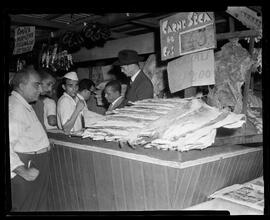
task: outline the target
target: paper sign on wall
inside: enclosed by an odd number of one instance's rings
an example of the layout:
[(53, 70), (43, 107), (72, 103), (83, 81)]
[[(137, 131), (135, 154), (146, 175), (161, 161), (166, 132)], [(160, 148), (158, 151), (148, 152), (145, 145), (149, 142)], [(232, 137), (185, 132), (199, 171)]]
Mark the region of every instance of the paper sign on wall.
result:
[(35, 26), (22, 26), (24, 27), (19, 27), (15, 29), (15, 44), (13, 53), (14, 55), (19, 54), (25, 53), (33, 50), (33, 48), (35, 41)]
[(214, 54), (213, 50), (208, 50), (199, 52), (181, 57), (172, 61), (168, 63), (167, 69), (168, 73), (169, 88), (172, 93), (185, 89), (192, 86), (199, 86), (215, 84), (214, 65)]

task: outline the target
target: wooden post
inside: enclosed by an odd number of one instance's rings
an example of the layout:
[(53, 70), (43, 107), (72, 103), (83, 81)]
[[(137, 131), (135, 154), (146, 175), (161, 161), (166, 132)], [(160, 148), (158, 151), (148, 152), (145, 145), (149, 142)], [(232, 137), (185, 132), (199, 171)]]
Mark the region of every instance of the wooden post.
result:
[[(248, 96), (249, 89), (250, 85), (251, 73), (253, 64), (252, 66), (251, 64), (251, 66), (247, 73), (245, 78), (245, 82), (243, 98), (243, 104), (242, 113), (246, 115), (247, 115)], [(251, 59), (253, 57), (254, 41), (254, 37), (252, 37), (250, 38), (249, 51), (251, 55)], [(245, 124), (244, 128), (244, 132), (245, 132), (247, 124)]]

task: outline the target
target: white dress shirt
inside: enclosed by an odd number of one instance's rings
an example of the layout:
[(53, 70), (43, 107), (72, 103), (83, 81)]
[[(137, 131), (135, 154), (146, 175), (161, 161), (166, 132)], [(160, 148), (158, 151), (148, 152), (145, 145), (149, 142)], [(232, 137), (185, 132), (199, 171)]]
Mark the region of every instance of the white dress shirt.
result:
[(44, 124), (47, 130), (48, 129), (55, 129), (58, 127), (56, 126), (52, 126), (48, 124), (48, 116), (53, 115), (57, 116), (56, 115), (56, 104), (54, 100), (50, 98), (47, 98), (47, 97), (43, 100), (44, 106)]
[[(57, 103), (57, 123), (59, 128), (63, 130), (63, 126), (71, 117), (76, 108), (76, 105), (79, 100), (78, 96), (76, 96), (75, 100), (65, 92), (64, 93), (60, 98)], [(75, 132), (81, 130), (82, 128), (81, 114), (79, 114), (76, 120), (72, 129), (71, 128), (71, 132)]]
[(134, 82), (138, 74), (140, 73), (141, 69), (140, 69), (131, 77), (131, 81)]
[(49, 147), (49, 141), (46, 133), (42, 125), (38, 119), (35, 112), (30, 104), (16, 91), (12, 91), (11, 95), (9, 97), (9, 130), (10, 152), (10, 156), (11, 178), (13, 178), (16, 174), (12, 172), (15, 168), (24, 164), (20, 159), (16, 152), (20, 153), (24, 153), (36, 151)]

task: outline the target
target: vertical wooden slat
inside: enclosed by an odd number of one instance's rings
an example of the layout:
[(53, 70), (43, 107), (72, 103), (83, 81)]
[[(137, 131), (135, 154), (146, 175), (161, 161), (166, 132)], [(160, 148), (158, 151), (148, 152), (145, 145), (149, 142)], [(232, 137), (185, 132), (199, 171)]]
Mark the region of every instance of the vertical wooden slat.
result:
[(137, 211), (141, 211), (145, 210), (145, 205), (144, 207), (145, 201), (144, 191), (143, 186), (144, 188), (143, 180), (143, 176), (141, 171), (142, 167), (142, 162), (131, 160), (130, 161), (130, 167), (131, 171), (130, 171), (132, 178), (132, 184), (134, 200), (135, 205), (133, 208), (133, 210)]
[(76, 197), (72, 200), (74, 200), (75, 207), (74, 207), (76, 211), (82, 210), (82, 208), (79, 203), (78, 192), (78, 191), (80, 188), (78, 184), (77, 186), (76, 179), (78, 179), (78, 170), (76, 170), (75, 171), (74, 166), (76, 166), (77, 160), (78, 160), (76, 156), (76, 149), (69, 148), (70, 160), (70, 169), (71, 174), (70, 177), (72, 180), (72, 189), (74, 192), (73, 196)]
[(227, 180), (225, 181), (225, 185), (228, 186), (232, 185), (233, 180), (233, 176), (232, 173), (234, 170), (235, 165), (238, 158), (236, 157), (232, 157), (234, 158), (229, 158), (227, 159), (227, 163), (229, 163), (229, 166), (227, 172)]
[(50, 177), (50, 187), (49, 185), (50, 190), (50, 194), (49, 207), (49, 211), (53, 211), (56, 210), (57, 204), (56, 206), (55, 196), (57, 193), (57, 187), (55, 177), (55, 169), (53, 161), (53, 156), (55, 149), (54, 151), (54, 146), (52, 146), (49, 157), (49, 161)]
[(81, 173), (82, 181), (81, 180), (82, 184), (81, 183), (82, 188), (81, 193), (82, 191), (82, 195), (84, 206), (84, 210), (87, 211), (98, 211), (99, 209), (98, 203), (97, 196), (96, 182), (94, 173), (93, 152), (89, 151), (84, 151), (79, 150), (78, 152), (80, 156), (78, 157), (80, 158), (79, 165), (79, 172)]
[(180, 179), (179, 184), (177, 187), (176, 195), (174, 204), (174, 208), (179, 208), (179, 209), (183, 208), (183, 203), (184, 197), (186, 193), (190, 179), (192, 171), (192, 167), (187, 167), (189, 168), (182, 169), (179, 174), (179, 176), (178, 178)]
[(61, 198), (60, 187), (60, 176), (59, 167), (57, 166), (58, 162), (57, 161), (57, 147), (55, 146), (52, 153), (52, 164), (53, 168), (52, 173), (52, 192), (54, 197), (55, 205), (54, 210), (59, 210), (61, 209), (60, 200), (59, 198)]
[(144, 206), (145, 210), (148, 210), (146, 195), (146, 187), (145, 187), (146, 185), (144, 175), (144, 164), (146, 164), (142, 162), (138, 163), (140, 164), (140, 175), (142, 179), (143, 195)]
[(64, 169), (62, 168), (63, 164), (64, 161), (62, 160), (61, 159), (60, 155), (63, 155), (62, 147), (60, 146), (61, 147), (57, 147), (56, 151), (57, 157), (56, 156), (57, 161), (56, 165), (58, 168), (59, 179), (57, 180), (59, 184), (59, 188), (60, 196), (58, 197), (60, 206), (60, 210), (68, 210), (67, 199), (65, 192), (65, 188), (63, 174)]
[(156, 202), (155, 203), (156, 205), (155, 209), (160, 210), (165, 210), (169, 209), (169, 193), (167, 190), (166, 179), (165, 170), (166, 168), (162, 166), (157, 165), (153, 165), (153, 172), (155, 181), (154, 182), (155, 198)]
[(196, 204), (200, 203), (204, 201), (206, 201), (207, 197), (205, 194), (205, 188), (207, 180), (207, 178), (209, 178), (208, 174), (209, 164), (208, 162), (207, 164), (203, 164), (199, 178), (199, 185), (196, 190), (195, 193), (197, 196), (198, 197), (193, 198), (192, 204)]
[(223, 164), (222, 164), (221, 160), (217, 160), (219, 161), (216, 161), (216, 165), (214, 169), (213, 180), (210, 186), (210, 194), (211, 194), (216, 191), (219, 184), (220, 184), (219, 180), (219, 176), (220, 168)]
[(199, 176), (201, 169), (202, 166), (200, 165), (198, 165), (193, 167), (191, 177), (187, 191), (184, 198), (183, 207), (188, 207), (192, 205), (192, 199), (194, 195), (194, 192), (198, 182)]
[(206, 197), (207, 198), (210, 194), (211, 191), (210, 186), (213, 180), (213, 176), (214, 168), (216, 164), (216, 161), (209, 163), (209, 167), (207, 172), (207, 176), (208, 176), (206, 183), (205, 181), (204, 193)]
[(133, 175), (131, 172), (130, 164), (128, 159), (122, 158), (121, 161), (121, 165), (123, 172), (123, 178), (125, 194), (126, 204), (127, 210), (133, 210), (135, 206), (134, 195), (133, 189), (132, 176)]
[(168, 167), (167, 170), (168, 181), (169, 197), (170, 202), (171, 206), (172, 209), (174, 204), (175, 198), (175, 193), (177, 189), (177, 183), (180, 170), (181, 169), (172, 168)]
[(73, 165), (74, 173), (76, 174), (74, 177), (76, 188), (78, 200), (79, 208), (78, 206), (78, 211), (85, 211), (84, 199), (84, 183), (80, 167), (80, 163), (81, 159), (80, 155), (81, 151), (76, 149), (75, 148), (72, 152), (74, 156), (77, 159), (73, 159)]
[(219, 162), (219, 167), (218, 165), (217, 173), (213, 186), (214, 190), (216, 191), (222, 188), (223, 188), (224, 183), (224, 179), (226, 178), (224, 175), (224, 170), (226, 167), (226, 160), (222, 159)]
[(110, 158), (111, 156), (104, 154), (93, 152), (94, 171), (95, 175), (97, 192), (97, 197), (100, 211), (112, 211), (116, 210), (115, 204), (115, 200), (113, 192), (113, 187), (112, 172)]
[(153, 169), (152, 164), (148, 164), (144, 163), (143, 170), (144, 175), (145, 193), (146, 198), (147, 210), (154, 210), (155, 205), (156, 207), (155, 201), (155, 197), (153, 187), (154, 182), (153, 175)]
[(113, 183), (113, 189), (115, 197), (116, 210), (119, 211), (126, 211), (127, 209), (125, 192), (124, 187), (123, 175), (122, 174), (121, 158), (113, 156), (111, 158), (112, 175)]
[(71, 175), (70, 172), (71, 172), (69, 168), (71, 162), (69, 156), (70, 155), (66, 152), (70, 149), (68, 148), (61, 147), (60, 149), (59, 147), (60, 157), (59, 156), (62, 170), (63, 184), (63, 188), (65, 193), (66, 201), (66, 211), (71, 211), (75, 210), (74, 203), (73, 199), (74, 199), (73, 193), (74, 195), (74, 193), (72, 189), (72, 185), (70, 175)]

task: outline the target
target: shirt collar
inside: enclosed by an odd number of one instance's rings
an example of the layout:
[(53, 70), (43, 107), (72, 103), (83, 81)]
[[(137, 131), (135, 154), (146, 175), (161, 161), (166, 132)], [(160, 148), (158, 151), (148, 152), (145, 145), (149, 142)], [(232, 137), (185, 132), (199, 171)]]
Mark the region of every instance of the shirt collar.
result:
[(71, 99), (75, 102), (78, 100), (76, 99), (80, 97), (77, 96), (79, 95), (77, 94), (75, 99), (74, 99), (69, 95), (65, 92), (64, 91), (63, 95), (70, 98)]
[(141, 70), (140, 68), (131, 78), (132, 82), (136, 81), (135, 80), (135, 79)]
[(113, 106), (118, 100), (119, 100), (124, 96), (120, 96), (110, 104)]
[(24, 99), (26, 98), (23, 98), (21, 94), (13, 90), (11, 93), (11, 95), (15, 96), (19, 101), (20, 102), (25, 106), (28, 110), (33, 111), (33, 109), (31, 105)]
[(77, 93), (78, 98), (82, 100), (84, 100), (83, 96), (81, 94)]

